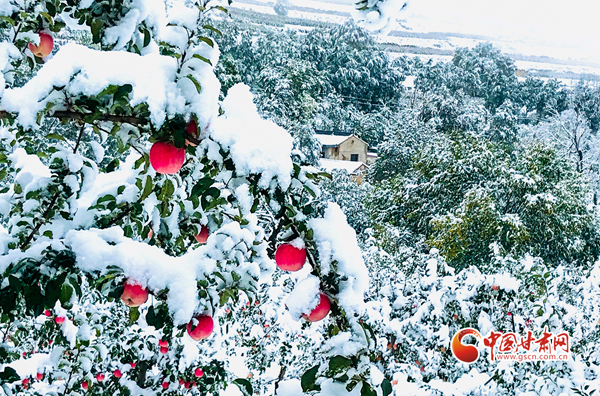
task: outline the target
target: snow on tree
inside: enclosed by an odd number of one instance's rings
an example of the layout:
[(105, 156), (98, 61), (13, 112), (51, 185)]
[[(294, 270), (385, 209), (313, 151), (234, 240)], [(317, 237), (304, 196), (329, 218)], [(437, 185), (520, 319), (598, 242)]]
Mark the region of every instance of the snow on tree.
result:
[(362, 26), (370, 30), (379, 32), (383, 34), (389, 33), (395, 25), (398, 14), (408, 6), (409, 2), (405, 0), (360, 0), (355, 3), (356, 9), (353, 16)]
[[(140, 0), (115, 3), (52, 0), (41, 3), (26, 0), (2, 2), (1, 12), (3, 89), (0, 104), (2, 119), (0, 157), (3, 182), (0, 198), (1, 232), (0, 287), (3, 342), (0, 379), (3, 394), (189, 394), (273, 394), (283, 379), (302, 378), (302, 390), (345, 389), (346, 385), (332, 379), (340, 369), (353, 371), (347, 386), (365, 394), (390, 393), (390, 380), (368, 375), (374, 364), (369, 358), (370, 337), (364, 319), (368, 276), (354, 232), (337, 205), (322, 202), (317, 182), (325, 176), (313, 168), (298, 165), (292, 161), (293, 140), (285, 130), (259, 116), (248, 86), (233, 84), (220, 102), (220, 84), (213, 71), (220, 56), (216, 40), (220, 32), (206, 21), (227, 11), (218, 2)], [(290, 245), (307, 260), (300, 272), (290, 274), (275, 268), (276, 251)]]

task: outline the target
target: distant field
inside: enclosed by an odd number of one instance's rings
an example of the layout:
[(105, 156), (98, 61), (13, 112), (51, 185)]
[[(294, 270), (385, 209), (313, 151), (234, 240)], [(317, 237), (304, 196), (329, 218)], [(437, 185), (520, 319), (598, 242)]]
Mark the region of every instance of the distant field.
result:
[[(384, 37), (379, 36), (377, 40), (381, 46), (389, 51), (391, 56), (417, 56), (426, 61), (431, 59), (435, 62), (450, 60), (456, 48), (465, 47), (471, 48), (481, 42), (491, 42), (516, 61), (517, 68), (527, 71), (527, 75), (545, 78), (556, 78), (568, 85), (581, 79), (591, 81), (600, 82), (600, 64), (577, 62), (540, 55), (544, 53), (544, 47), (528, 47), (519, 43), (507, 42), (490, 37), (454, 33), (436, 32), (421, 33), (417, 32), (396, 30)], [(250, 23), (300, 31), (308, 31), (316, 27), (328, 27), (343, 23), (351, 17), (352, 1), (344, 0), (288, 0), (288, 12), (285, 16), (276, 14), (273, 8), (276, 3), (274, 0), (235, 0), (230, 7), (232, 16), (236, 19), (244, 20)]]

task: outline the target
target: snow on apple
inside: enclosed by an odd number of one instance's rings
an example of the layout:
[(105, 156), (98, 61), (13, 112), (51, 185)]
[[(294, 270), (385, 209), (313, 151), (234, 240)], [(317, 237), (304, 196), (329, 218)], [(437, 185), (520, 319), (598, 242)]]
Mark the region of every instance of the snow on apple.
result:
[(295, 247), (293, 244), (285, 243), (280, 245), (277, 249), (275, 256), (275, 260), (277, 265), (281, 270), (294, 272), (300, 270), (304, 266), (306, 259), (306, 251), (303, 247), (299, 248)]
[(126, 282), (124, 286), (124, 290), (121, 296), (121, 300), (129, 307), (138, 307), (147, 301), (149, 293), (147, 289), (140, 285), (134, 283)]
[(316, 322), (321, 320), (327, 316), (330, 310), (331, 305), (330, 300), (324, 293), (319, 293), (319, 302), (315, 308), (310, 311), (310, 313), (305, 313), (301, 316), (307, 320), (311, 322)]
[(210, 315), (198, 315), (191, 319), (187, 326), (187, 332), (190, 337), (195, 341), (199, 341), (208, 338), (212, 334), (214, 326), (213, 319)]
[(41, 32), (38, 34), (39, 38), (39, 44), (30, 43), (29, 48), (33, 55), (39, 58), (44, 58), (51, 53), (53, 48), (54, 42), (53, 37), (47, 33)]

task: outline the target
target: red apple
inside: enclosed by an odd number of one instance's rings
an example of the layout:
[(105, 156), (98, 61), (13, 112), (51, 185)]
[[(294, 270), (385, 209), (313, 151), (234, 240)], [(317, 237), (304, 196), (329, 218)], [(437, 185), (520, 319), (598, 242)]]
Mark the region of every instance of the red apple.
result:
[(51, 311), (46, 309), (44, 312), (44, 315), (48, 317), (52, 316), (52, 315)]
[(26, 388), (27, 388), (30, 381), (28, 378), (26, 378), (22, 380), (22, 386)]
[(303, 267), (306, 260), (306, 250), (303, 248), (299, 249), (289, 243), (285, 243), (278, 247), (275, 255), (275, 259), (277, 266), (281, 269), (285, 271), (298, 271)]
[(195, 371), (195, 376), (199, 378), (201, 378), (204, 374), (203, 370), (199, 368), (198, 367)]
[(326, 317), (330, 310), (331, 304), (329, 298), (324, 294), (320, 292), (320, 301), (318, 305), (307, 315), (303, 313), (303, 317), (310, 322), (314, 322), (319, 321)]
[(124, 290), (121, 296), (122, 301), (129, 307), (138, 307), (142, 304), (146, 302), (148, 298), (148, 290), (140, 285), (126, 282), (124, 286)]
[(494, 291), (498, 290), (499, 287), (497, 285), (493, 285), (492, 288)]
[(213, 330), (214, 325), (212, 317), (207, 315), (199, 315), (194, 318), (188, 323), (187, 327), (187, 331), (190, 336), (193, 340), (198, 341), (205, 339), (209, 337)]
[(129, 363), (132, 369), (136, 367), (136, 363), (134, 362), (130, 363)]
[(39, 381), (40, 379), (41, 381), (43, 377), (43, 373), (37, 373), (36, 379)]
[(169, 386), (169, 382), (166, 382), (166, 381), (162, 383), (162, 387), (163, 389), (167, 389)]
[(158, 343), (160, 347), (168, 347), (168, 341), (166, 340), (160, 340)]
[(105, 375), (101, 373), (98, 373), (96, 376), (97, 381), (100, 382), (104, 381), (105, 377)]
[(160, 347), (160, 353), (164, 354), (168, 353), (169, 349), (168, 347)]
[(195, 236), (196, 241), (201, 244), (206, 244), (209, 235), (209, 231), (208, 227), (203, 225), (199, 234)]
[(122, 374), (120, 370), (116, 369), (113, 373), (113, 375), (117, 378), (121, 378), (122, 376)]
[(185, 149), (181, 148), (177, 148), (170, 142), (159, 141), (154, 143), (150, 150), (149, 156), (151, 165), (157, 173), (168, 174), (174, 174), (178, 172), (182, 166), (185, 160)]
[[(195, 138), (197, 138), (198, 134), (198, 130), (196, 122), (193, 118), (187, 125), (185, 129), (186, 134), (187, 134)], [(185, 141), (187, 146), (188, 145), (193, 146), (193, 147), (197, 146), (196, 144), (186, 139)]]
[(187, 381), (189, 382), (185, 382), (185, 385), (184, 385), (186, 389), (190, 389), (191, 387), (191, 382)]
[(183, 385), (185, 382), (186, 381), (182, 378), (180, 378), (179, 381), (179, 385)]
[(33, 55), (39, 58), (44, 58), (52, 52), (53, 46), (53, 37), (46, 33), (38, 33), (40, 40), (38, 45), (32, 44), (34, 43), (29, 43), (29, 48)]
[(152, 239), (153, 235), (153, 231), (154, 230), (150, 229), (148, 235), (148, 239)]
[(61, 324), (65, 322), (65, 317), (59, 316), (55, 318), (55, 321), (57, 324)]
[(88, 383), (87, 381), (83, 381), (81, 385), (84, 390), (87, 390), (88, 388)]

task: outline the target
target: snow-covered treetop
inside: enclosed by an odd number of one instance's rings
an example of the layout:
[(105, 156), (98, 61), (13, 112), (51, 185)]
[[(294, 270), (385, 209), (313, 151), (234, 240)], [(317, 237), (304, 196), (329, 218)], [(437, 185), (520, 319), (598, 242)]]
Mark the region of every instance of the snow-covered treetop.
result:
[(353, 16), (362, 27), (374, 31), (384, 34), (388, 33), (396, 26), (396, 19), (402, 10), (408, 6), (409, 1), (405, 0), (361, 0), (356, 3), (356, 10)]

